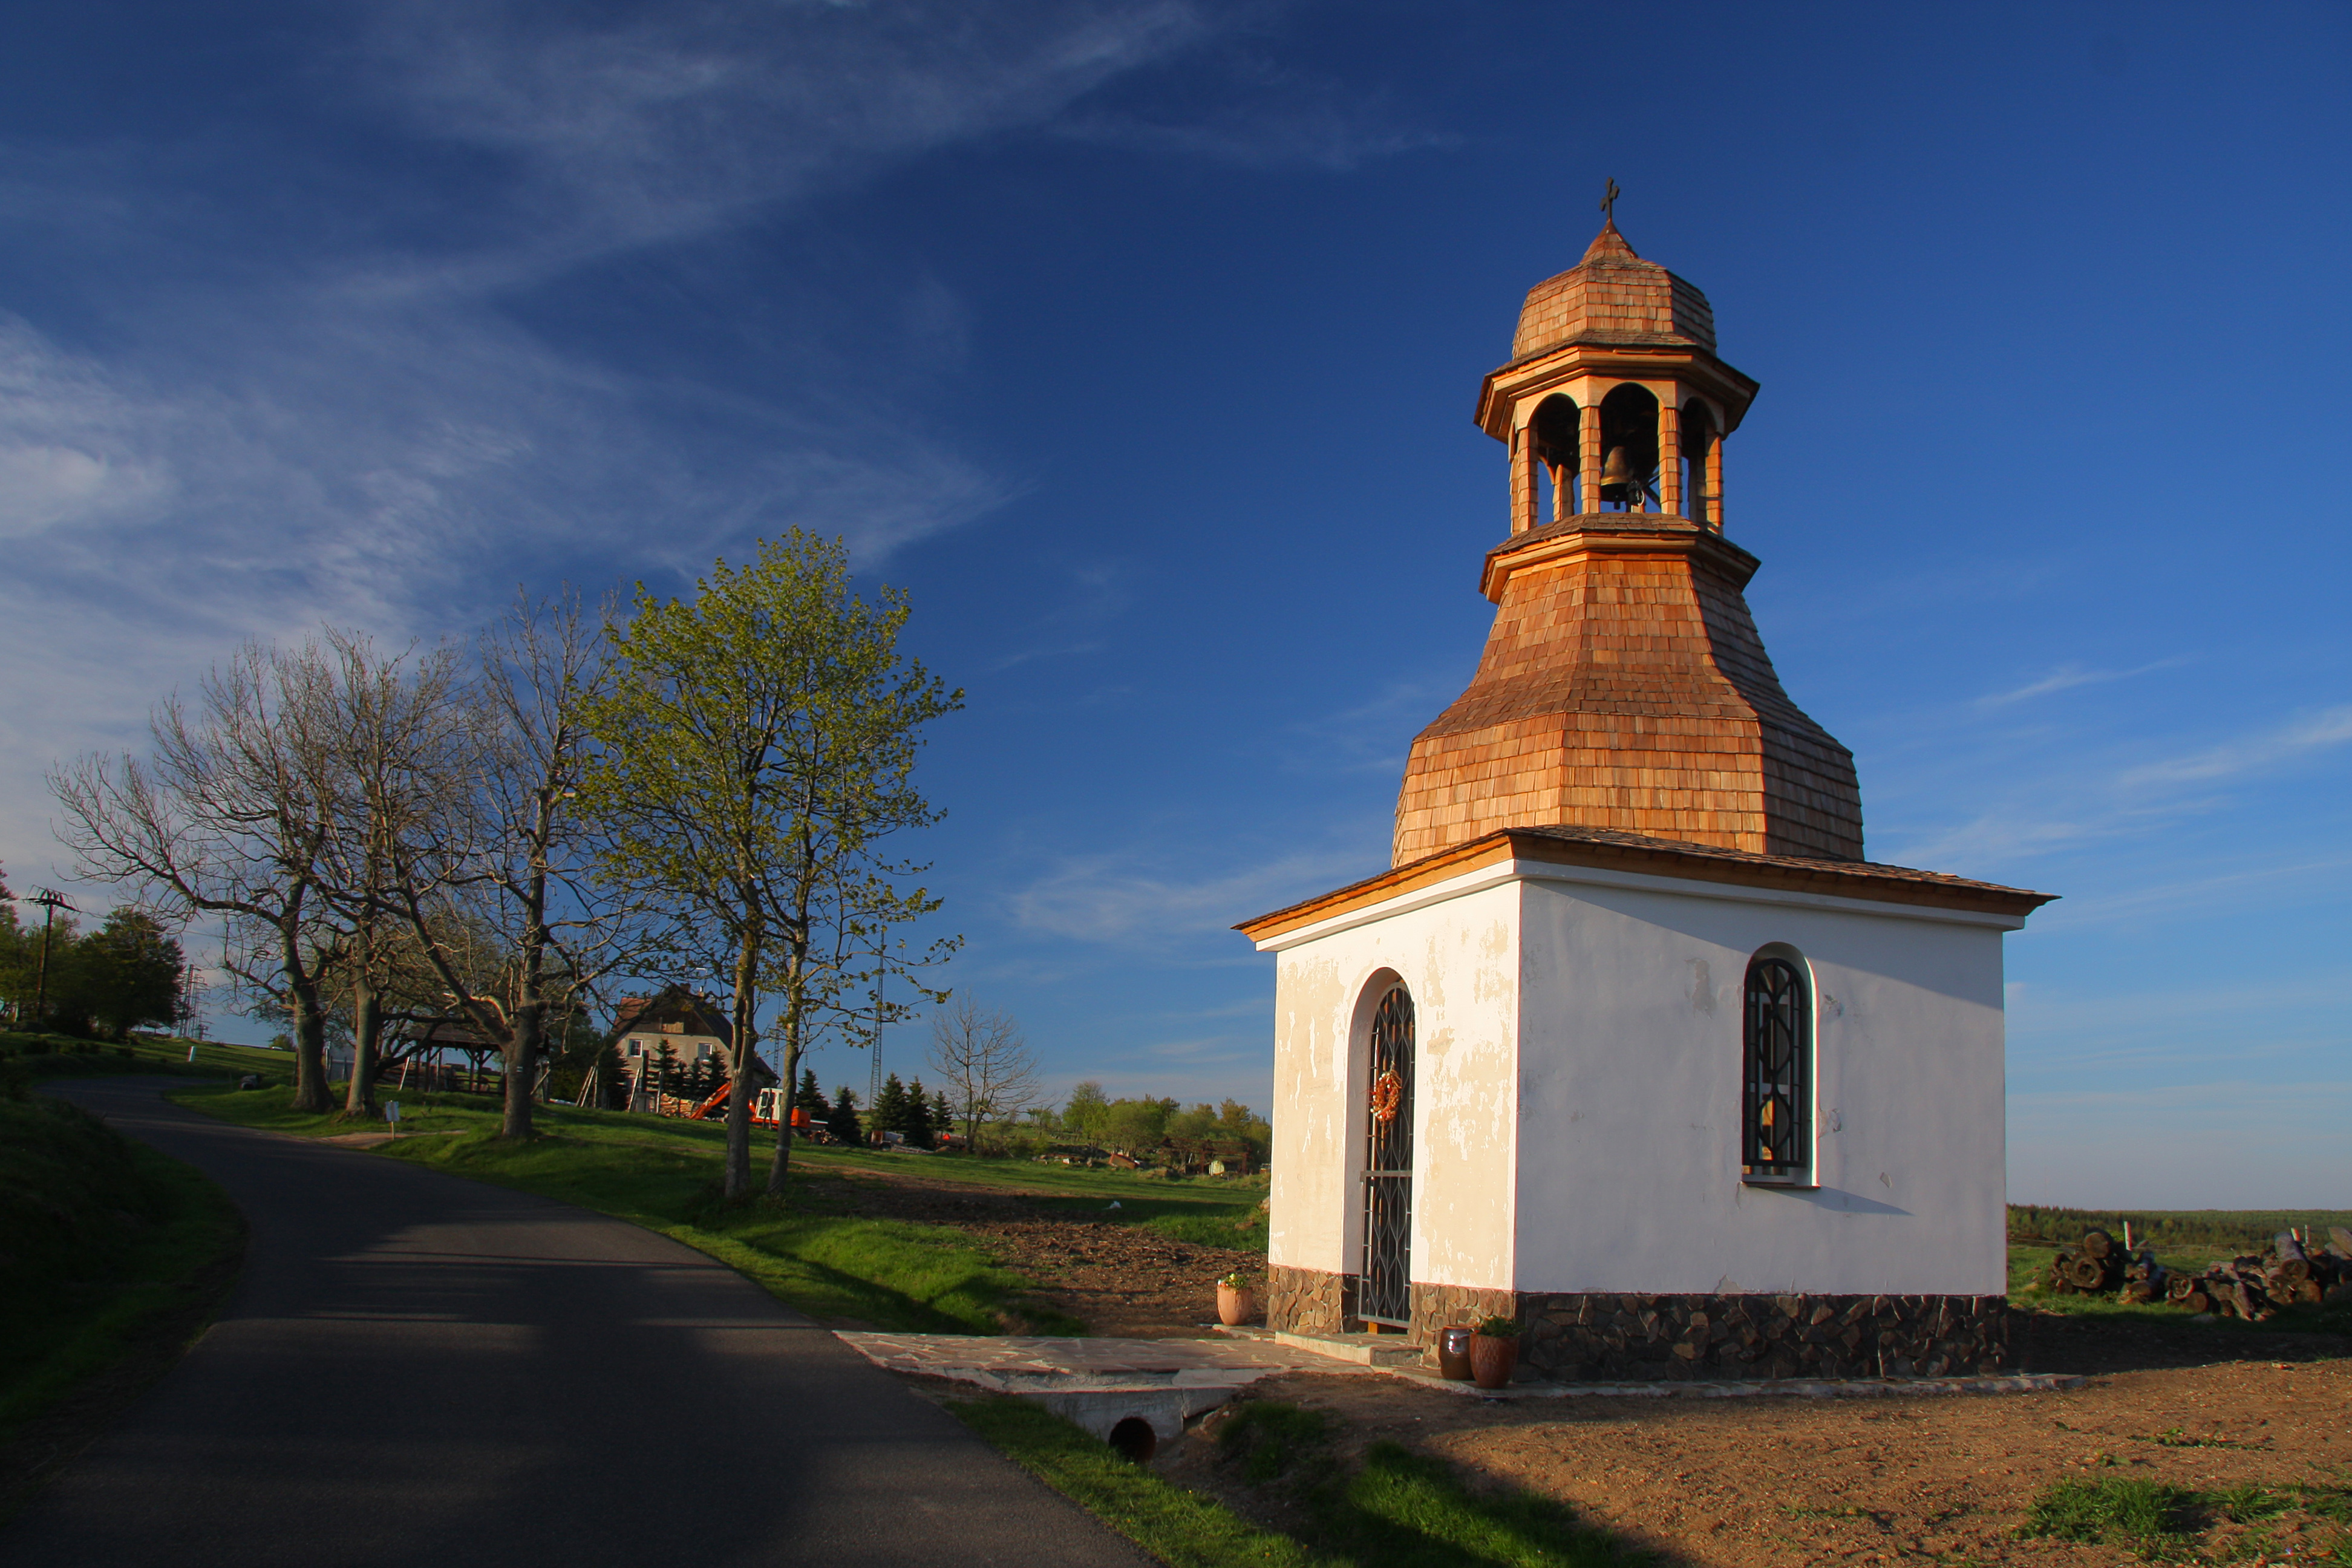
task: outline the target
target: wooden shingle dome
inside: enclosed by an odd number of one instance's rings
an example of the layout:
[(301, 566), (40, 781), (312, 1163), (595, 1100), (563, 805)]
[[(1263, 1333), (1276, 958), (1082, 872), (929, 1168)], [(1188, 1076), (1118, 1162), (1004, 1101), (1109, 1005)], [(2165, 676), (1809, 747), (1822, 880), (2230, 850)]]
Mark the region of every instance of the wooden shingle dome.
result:
[(1709, 302), (1696, 286), (1639, 257), (1612, 222), (1599, 234), (1577, 266), (1535, 286), (1528, 294), (1514, 339), (1511, 357), (1515, 363), (1569, 342), (1686, 343), (1712, 352), (1716, 349), (1715, 325)]
[(1502, 829), (1555, 826), (1614, 831), (1762, 855), (1848, 861), (1864, 859), (1861, 797), (1851, 752), (1793, 703), (1780, 683), (1742, 594), (1759, 561), (1723, 536), (1723, 440), (1743, 416), (1757, 384), (1716, 357), (1713, 315), (1698, 289), (1636, 255), (1611, 223), (1574, 267), (1528, 293), (1510, 363), (1488, 375), (1480, 395), (1477, 421), (1511, 451), (1511, 536), (1487, 552), (1481, 588), (1498, 607), (1483, 658), (1469, 688), (1414, 740), (1397, 805), (1392, 857), (1398, 866)]

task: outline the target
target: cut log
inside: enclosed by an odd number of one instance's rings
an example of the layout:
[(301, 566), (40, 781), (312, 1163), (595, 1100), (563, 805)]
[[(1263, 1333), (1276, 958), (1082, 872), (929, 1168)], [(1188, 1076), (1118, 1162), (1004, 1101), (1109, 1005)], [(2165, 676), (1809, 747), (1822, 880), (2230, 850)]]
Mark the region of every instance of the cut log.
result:
[(2080, 1247), (2081, 1252), (2095, 1259), (2105, 1259), (2114, 1248), (2114, 1241), (2107, 1232), (2098, 1229), (2092, 1229), (2085, 1232)]

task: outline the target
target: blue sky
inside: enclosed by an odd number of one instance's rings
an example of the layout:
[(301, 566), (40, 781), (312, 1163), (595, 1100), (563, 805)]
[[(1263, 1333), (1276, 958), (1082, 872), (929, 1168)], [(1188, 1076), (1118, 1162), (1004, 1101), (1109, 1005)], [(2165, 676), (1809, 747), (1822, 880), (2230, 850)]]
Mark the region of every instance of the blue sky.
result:
[[(924, 764), (947, 820), (929, 845), (965, 950), (953, 983), (1021, 1020), (1057, 1083), (1265, 1103), (1273, 968), (1229, 924), (1382, 868), (1405, 744), (1468, 679), (1490, 615), (1475, 569), (1506, 526), (1504, 457), (1469, 419), (1528, 287), (1579, 258), (1611, 175), (1631, 242), (1710, 294), (1726, 357), (1764, 388), (1727, 452), (1728, 532), (1766, 562), (1748, 595), (1790, 691), (1858, 754), (1872, 857), (2063, 893), (2010, 943), (2012, 1188), (2019, 1200), (2183, 1206), (2352, 1204), (2347, 884), (2352, 863), (2346, 419), (2352, 15), (2343, 7), (1486, 5), (465, 4), (49, 6), (18, 16), (0, 63), (0, 862), (18, 887), (61, 878), (40, 772), (54, 757), (137, 743), (150, 702), (247, 637), (298, 637), (326, 618), (397, 638), (467, 630), (522, 584), (679, 587), (790, 522), (847, 534), (866, 574), (912, 594), (916, 650), (970, 697)], [(836, 1050), (822, 1071), (862, 1084), (864, 1059)], [(894, 1067), (919, 1058), (913, 1026), (885, 1047)]]

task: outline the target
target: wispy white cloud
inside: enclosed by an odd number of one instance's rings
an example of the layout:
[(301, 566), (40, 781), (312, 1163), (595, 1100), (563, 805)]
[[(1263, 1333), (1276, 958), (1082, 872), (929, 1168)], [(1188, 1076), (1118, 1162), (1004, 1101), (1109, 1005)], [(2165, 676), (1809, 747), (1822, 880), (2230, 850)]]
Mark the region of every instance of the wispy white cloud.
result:
[(2042, 926), (2060, 921), (2070, 927), (2110, 925), (2194, 909), (2209, 919), (2258, 900), (2276, 910), (2299, 894), (2317, 893), (2339, 899), (2343, 896), (2344, 874), (2352, 868), (2352, 856), (2326, 856), (2316, 858), (2301, 854), (2236, 870), (2173, 880), (2066, 901), (2039, 920)]
[[(134, 743), (148, 704), (242, 638), (299, 636), (325, 618), (392, 637), (461, 626), (520, 577), (541, 584), (581, 571), (684, 579), (750, 535), (793, 523), (846, 535), (860, 563), (996, 509), (1021, 488), (982, 456), (920, 435), (889, 395), (843, 396), (847, 353), (807, 353), (808, 376), (751, 395), (623, 368), (526, 327), (509, 307), (518, 288), (622, 250), (701, 237), (928, 150), (1045, 120), (1124, 70), (1189, 44), (1207, 24), (1169, 0), (990, 10), (686, 5), (621, 16), (421, 0), (377, 8), (358, 49), (311, 67), (358, 113), (390, 111), (393, 133), (481, 153), (464, 195), (405, 195), (437, 227), (431, 246), (406, 244), (394, 224), (322, 222), (247, 253), (234, 191), (180, 176), (202, 149), (5, 150), (0, 221), (102, 259), (110, 273), (104, 336), (80, 344), (0, 313), (0, 537), (10, 540), (12, 642), (0, 699), (0, 858), (25, 868), (49, 860), (41, 766), (81, 749)], [(965, 307), (934, 278), (908, 288), (899, 345), (932, 376), (965, 353)], [(361, 186), (311, 163), (321, 199), (362, 203)]]
[(2352, 742), (2352, 706), (2336, 707), (2282, 724), (2273, 721), (2231, 741), (2153, 762), (2081, 767), (2070, 773), (2035, 769), (2024, 788), (2013, 788), (2000, 805), (1968, 819), (1899, 838), (1893, 858), (1915, 866), (1996, 865), (2106, 840), (2141, 836), (2231, 807), (2224, 783), (2246, 784)]
[(2352, 705), (2339, 707), (2192, 753), (2132, 768), (2118, 782), (2126, 788), (2206, 782), (2266, 772), (2297, 761), (2312, 752), (2352, 742)]
[(1009, 899), (1015, 921), (1027, 929), (1092, 942), (1119, 942), (1148, 934), (1155, 942), (1177, 933), (1224, 932), (1236, 922), (1369, 872), (1360, 856), (1330, 852), (1293, 854), (1269, 862), (1189, 878), (1155, 875), (1139, 868), (1133, 857), (1108, 855), (1068, 858)]
[(1978, 698), (1974, 705), (1980, 710), (1996, 709), (2068, 689), (2129, 679), (2146, 674), (2178, 667), (2189, 661), (2183, 658), (2172, 658), (2122, 670), (2090, 669), (2075, 664), (2063, 665), (2039, 679), (2019, 688)]
[(894, 159), (1018, 125), (1042, 123), (1090, 89), (1199, 38), (1209, 25), (1193, 6), (1165, 0), (1018, 6), (676, 4), (618, 17), (492, 3), (416, 0), (383, 10), (370, 41), (383, 91), (421, 133), (481, 146), (510, 158), (530, 201), (524, 213), (541, 257), (638, 244), (698, 232), (753, 206), (795, 197)]

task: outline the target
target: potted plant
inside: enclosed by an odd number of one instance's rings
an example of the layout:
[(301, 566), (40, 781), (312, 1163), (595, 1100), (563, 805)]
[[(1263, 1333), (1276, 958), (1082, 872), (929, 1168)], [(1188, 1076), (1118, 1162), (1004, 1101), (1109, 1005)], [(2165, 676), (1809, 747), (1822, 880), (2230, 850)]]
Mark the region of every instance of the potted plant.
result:
[(1520, 1325), (1514, 1317), (1494, 1316), (1483, 1320), (1470, 1339), (1470, 1359), (1473, 1379), (1479, 1388), (1500, 1389), (1509, 1382), (1516, 1366)]
[(1219, 1279), (1217, 1286), (1217, 1303), (1220, 1321), (1223, 1325), (1235, 1326), (1246, 1323), (1255, 1315), (1257, 1305), (1255, 1294), (1249, 1276), (1237, 1271)]

